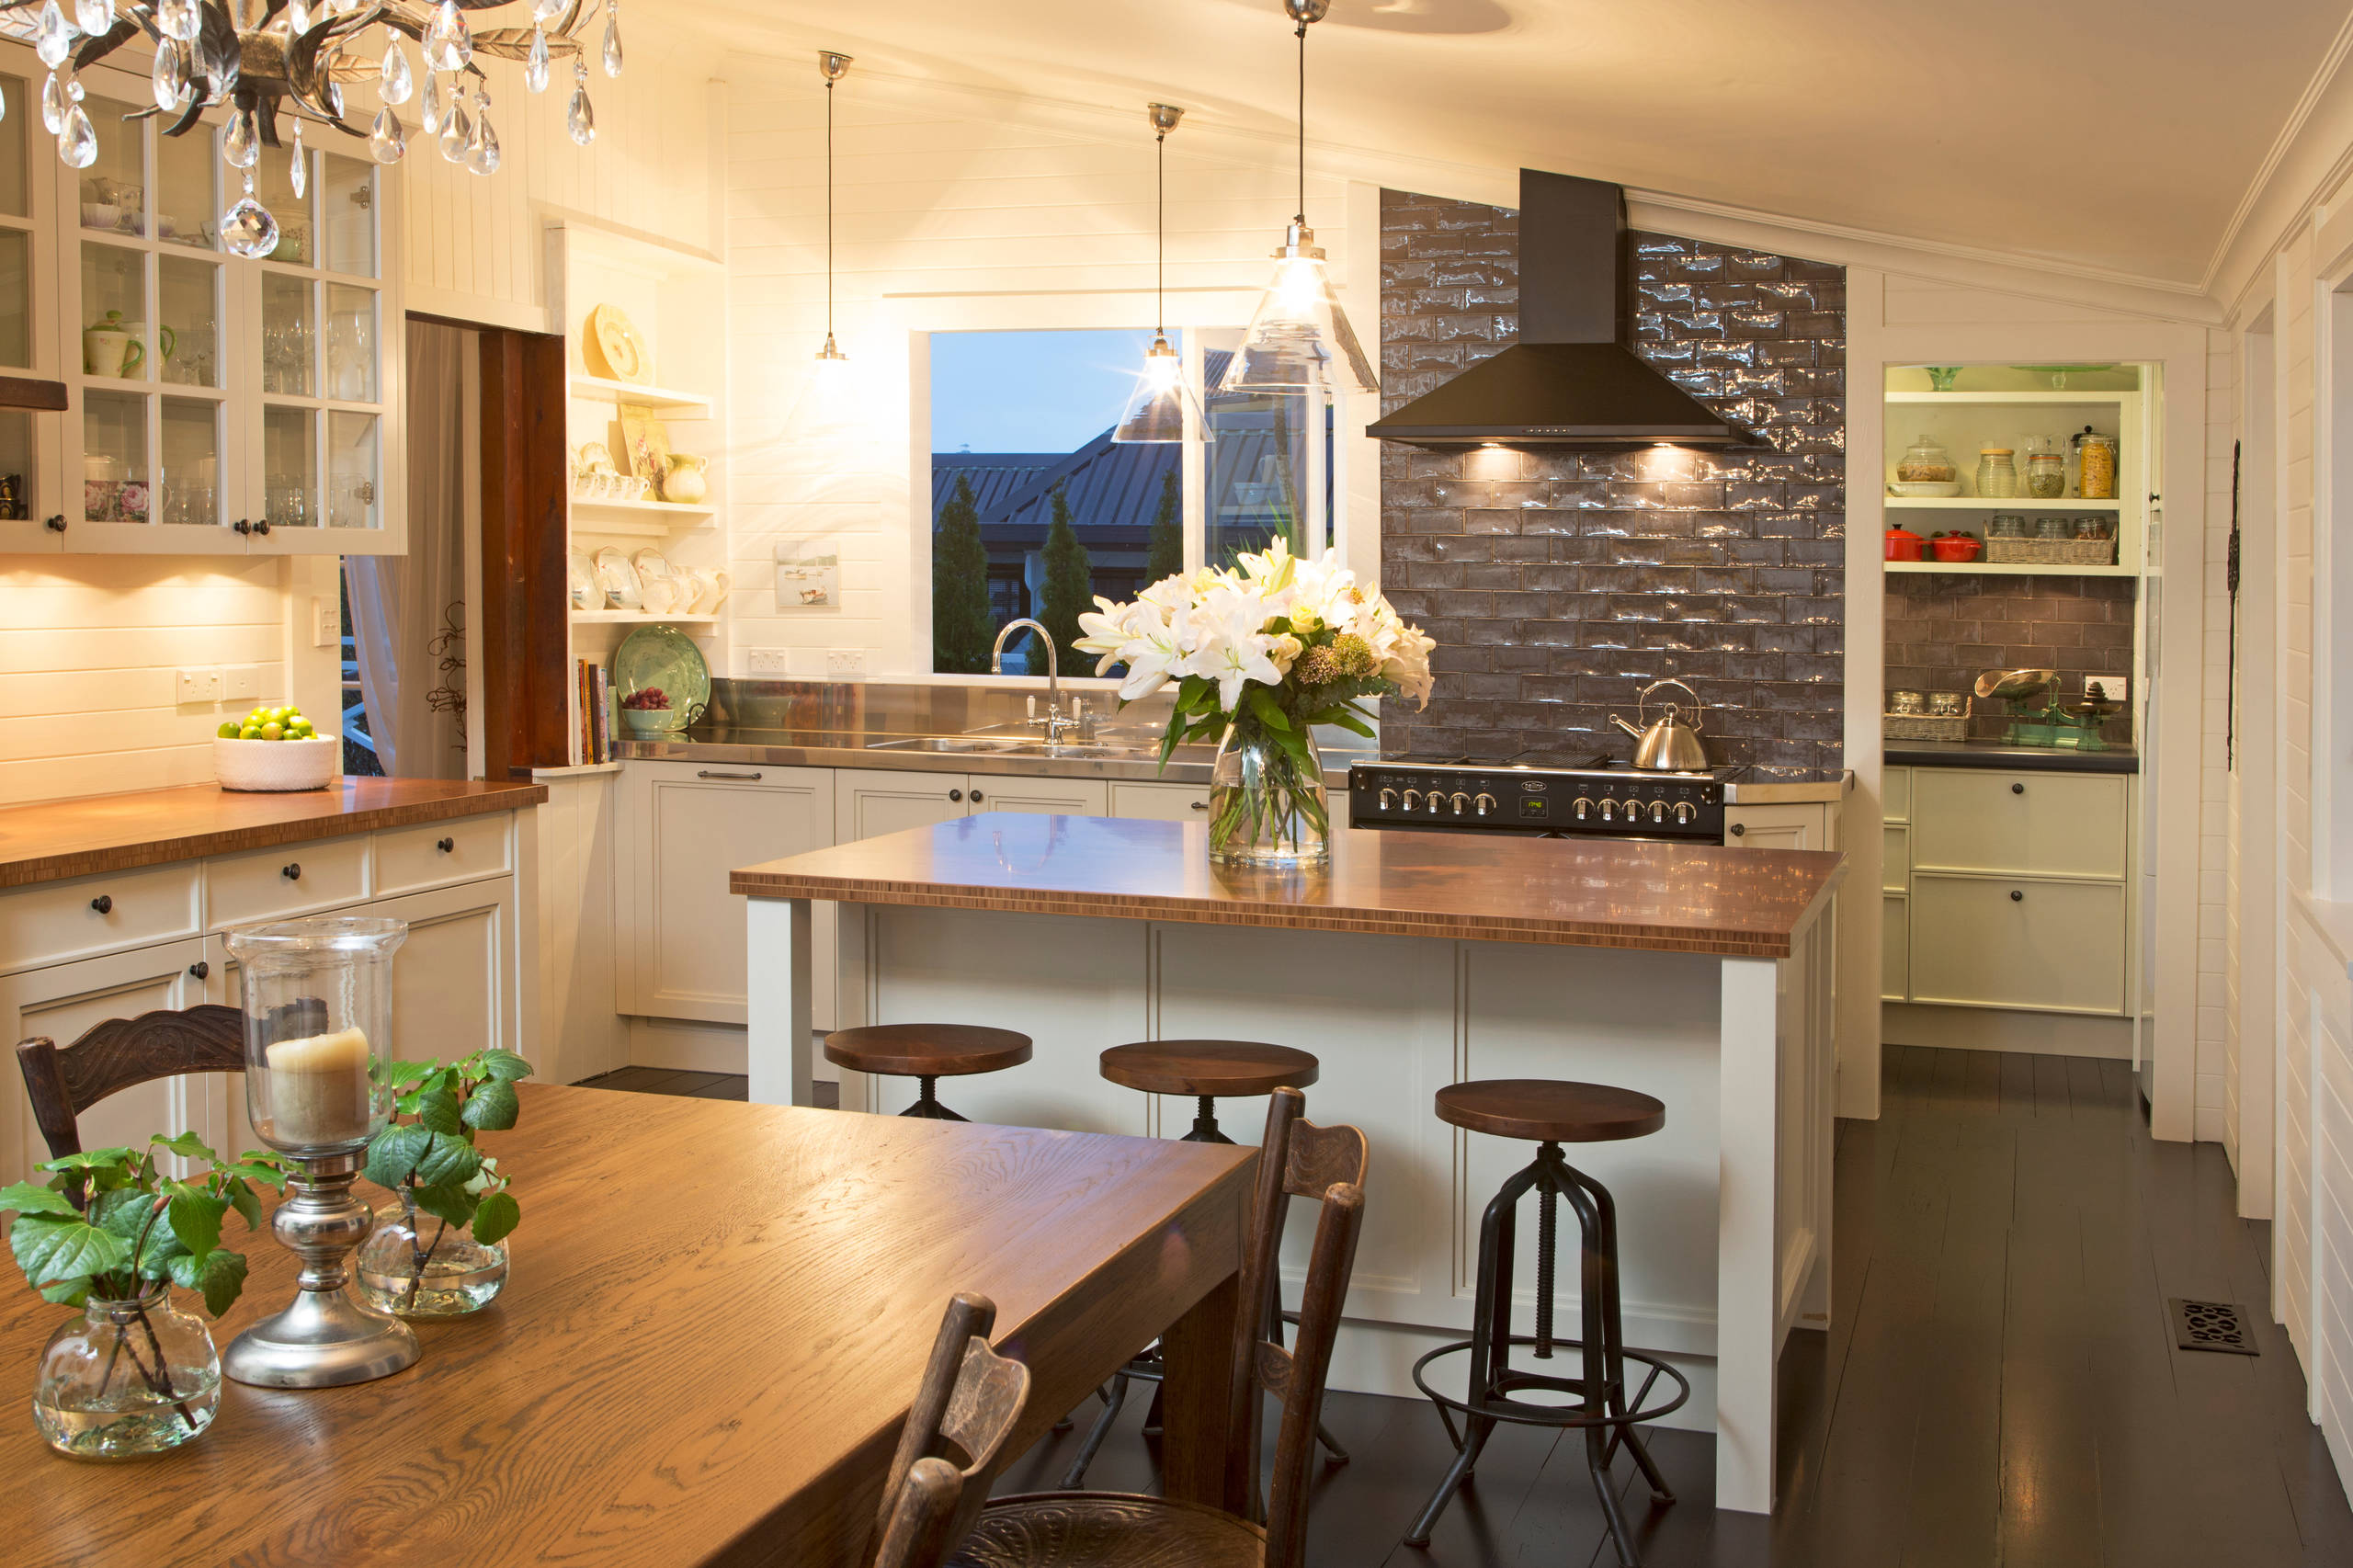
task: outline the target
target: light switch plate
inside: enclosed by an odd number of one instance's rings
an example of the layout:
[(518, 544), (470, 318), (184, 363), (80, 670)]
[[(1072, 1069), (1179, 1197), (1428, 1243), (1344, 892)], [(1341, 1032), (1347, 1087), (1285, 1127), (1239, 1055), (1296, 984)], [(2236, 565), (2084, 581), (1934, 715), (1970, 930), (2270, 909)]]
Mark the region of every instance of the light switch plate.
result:
[(790, 675), (789, 650), (778, 648), (753, 648), (746, 651), (746, 668), (749, 676), (780, 677)]
[(226, 672), (226, 697), (230, 699), (255, 699), (258, 697), (259, 670), (255, 666), (230, 666)]
[(181, 668), (176, 671), (176, 701), (183, 705), (207, 704), (221, 701), (223, 694), (223, 676), (221, 669), (215, 668)]
[(866, 674), (866, 657), (864, 650), (829, 650), (826, 654), (826, 673), (830, 677), (848, 679), (863, 678)]
[(313, 626), (313, 647), (335, 647), (341, 641), (340, 605), (323, 597), (314, 597), (312, 601)]

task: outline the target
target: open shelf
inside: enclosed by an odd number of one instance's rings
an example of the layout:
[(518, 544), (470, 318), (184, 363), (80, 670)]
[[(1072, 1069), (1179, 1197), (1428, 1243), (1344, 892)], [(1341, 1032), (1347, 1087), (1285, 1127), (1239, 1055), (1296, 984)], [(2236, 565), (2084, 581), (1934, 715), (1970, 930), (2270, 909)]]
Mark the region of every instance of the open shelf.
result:
[(719, 618), (716, 614), (652, 614), (647, 612), (609, 609), (600, 610), (575, 609), (571, 610), (571, 619), (576, 623), (597, 624), (665, 624), (710, 626), (715, 624)]
[(1882, 393), (1888, 404), (2113, 405), (2141, 395), (2135, 392), (2086, 390), (2022, 391), (1991, 392), (1945, 392), (1892, 391)]
[(572, 532), (610, 537), (665, 540), (680, 530), (706, 527), (717, 515), (714, 507), (647, 501), (574, 499), (571, 503)]
[(1904, 497), (1891, 495), (1882, 497), (1882, 506), (1888, 509), (1935, 509), (2006, 511), (2039, 511), (2119, 512), (2124, 505), (2120, 499), (2088, 500), (2071, 498), (2039, 499), (2024, 497), (1994, 498), (1972, 497)]
[(2113, 577), (2139, 576), (2139, 568), (2124, 565), (2080, 565), (2003, 562), (1882, 562), (1885, 572), (1892, 574), (1912, 574), (1933, 573), (1981, 575), (2042, 575)]
[(611, 398), (615, 401), (663, 410), (673, 414), (685, 413), (688, 418), (710, 418), (714, 400), (707, 395), (652, 385), (631, 383), (584, 374), (574, 374), (569, 382), (574, 397)]

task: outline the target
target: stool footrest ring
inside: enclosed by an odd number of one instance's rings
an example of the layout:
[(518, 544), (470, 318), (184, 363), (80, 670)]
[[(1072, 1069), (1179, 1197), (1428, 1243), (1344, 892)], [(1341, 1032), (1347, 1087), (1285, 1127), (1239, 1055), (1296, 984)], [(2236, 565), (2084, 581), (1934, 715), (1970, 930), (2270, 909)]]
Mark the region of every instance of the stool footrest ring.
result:
[[(1415, 1384), (1438, 1405), (1466, 1415), (1511, 1423), (1560, 1428), (1621, 1427), (1654, 1422), (1681, 1408), (1691, 1396), (1687, 1376), (1663, 1359), (1639, 1351), (1620, 1350), (1620, 1360), (1651, 1369), (1623, 1415), (1591, 1410), (1584, 1403), (1569, 1406), (1534, 1404), (1508, 1398), (1510, 1392), (1523, 1388), (1585, 1395), (1585, 1381), (1507, 1367), (1503, 1378), (1504, 1397), (1458, 1398), (1432, 1387), (1424, 1371), (1436, 1360), (1471, 1351), (1474, 1342), (1467, 1339), (1436, 1347), (1417, 1359), (1411, 1371)], [(1676, 1385), (1672, 1399), (1650, 1408), (1643, 1406), (1662, 1374)], [(1553, 1349), (1582, 1351), (1581, 1342), (1555, 1338)], [(1538, 1339), (1529, 1335), (1511, 1335), (1509, 1342), (1514, 1346), (1535, 1346)]]

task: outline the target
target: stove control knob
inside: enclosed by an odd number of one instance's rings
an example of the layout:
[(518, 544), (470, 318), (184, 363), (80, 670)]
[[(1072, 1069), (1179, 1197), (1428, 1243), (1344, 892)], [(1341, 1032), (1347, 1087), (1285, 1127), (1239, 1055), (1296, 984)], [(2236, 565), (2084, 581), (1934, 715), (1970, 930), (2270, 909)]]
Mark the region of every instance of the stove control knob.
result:
[(1599, 801), (1601, 819), (1605, 824), (1614, 821), (1617, 802), (1611, 799), (1605, 797)]
[(1573, 808), (1575, 820), (1582, 821), (1586, 820), (1595, 803), (1590, 798), (1580, 796), (1574, 802)]
[(1397, 791), (1392, 788), (1384, 788), (1380, 790), (1378, 801), (1379, 810), (1388, 810), (1393, 808), (1397, 800)]
[(1421, 798), (1421, 791), (1412, 789), (1407, 789), (1403, 793), (1403, 808), (1409, 812), (1415, 810)]
[(1677, 803), (1676, 810), (1677, 822), (1680, 824), (1688, 824), (1696, 818), (1697, 809), (1693, 802), (1684, 801)]
[(1462, 815), (1470, 802), (1470, 797), (1466, 792), (1457, 791), (1450, 796), (1449, 802), (1453, 815)]
[(1483, 817), (1498, 805), (1496, 799), (1490, 794), (1483, 792), (1475, 797), (1476, 814)]
[(1664, 824), (1665, 818), (1666, 805), (1663, 801), (1652, 802), (1650, 815), (1653, 824)]
[(1434, 815), (1439, 812), (1446, 797), (1443, 792), (1433, 790), (1426, 796), (1427, 810)]

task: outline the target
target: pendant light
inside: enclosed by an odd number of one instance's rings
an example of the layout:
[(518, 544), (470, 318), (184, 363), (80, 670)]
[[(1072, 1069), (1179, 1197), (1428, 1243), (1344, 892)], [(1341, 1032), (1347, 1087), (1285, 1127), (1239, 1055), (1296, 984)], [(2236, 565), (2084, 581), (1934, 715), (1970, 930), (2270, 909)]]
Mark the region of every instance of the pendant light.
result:
[(826, 335), (816, 356), (820, 387), (836, 382), (847, 363), (847, 357), (838, 348), (834, 333), (834, 87), (852, 64), (852, 57), (834, 51), (819, 51), (818, 62), (826, 94)]
[(1154, 103), (1148, 106), (1148, 119), (1155, 132), (1156, 190), (1155, 333), (1126, 411), (1110, 437), (1115, 443), (1176, 443), (1184, 440), (1189, 411), (1193, 425), (1209, 439), (1208, 426), (1190, 386), (1185, 381), (1180, 358), (1166, 336), (1165, 326), (1165, 145), (1167, 135), (1176, 127), (1184, 111), (1180, 107)]
[(1327, 16), (1331, 0), (1284, 0), (1286, 13), (1295, 21), (1299, 50), (1299, 209), (1274, 255), (1276, 271), (1219, 386), (1220, 392), (1305, 391), (1370, 393), (1378, 390), (1374, 373), (1332, 290), (1324, 250), (1316, 245), (1304, 214), (1305, 103), (1305, 40), (1309, 26)]

